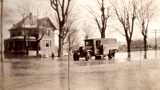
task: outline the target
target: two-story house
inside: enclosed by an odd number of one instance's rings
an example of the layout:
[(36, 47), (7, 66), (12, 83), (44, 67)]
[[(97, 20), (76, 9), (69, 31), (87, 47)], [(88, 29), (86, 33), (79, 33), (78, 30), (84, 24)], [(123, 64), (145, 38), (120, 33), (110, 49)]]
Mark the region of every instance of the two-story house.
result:
[(10, 38), (6, 39), (4, 42), (5, 50), (5, 54), (11, 55), (9, 54), (15, 55), (13, 54), (20, 55), (34, 56), (41, 55), (45, 55), (50, 56), (55, 52), (54, 47), (55, 49), (54, 42), (54, 32), (56, 29), (52, 22), (48, 17), (40, 18), (40, 19), (34, 16), (30, 13), (30, 14), (22, 19), (22, 20), (15, 24), (13, 26), (9, 31), (10, 31)]

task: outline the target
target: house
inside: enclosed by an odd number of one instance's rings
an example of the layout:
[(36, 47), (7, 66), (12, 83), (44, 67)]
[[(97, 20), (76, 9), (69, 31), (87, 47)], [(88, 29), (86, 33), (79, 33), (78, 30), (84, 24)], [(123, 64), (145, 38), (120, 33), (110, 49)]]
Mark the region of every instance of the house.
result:
[(47, 17), (41, 18), (37, 18), (37, 17), (32, 15), (32, 13), (30, 13), (30, 14), (22, 19), (22, 20), (15, 24), (13, 26), (9, 31), (10, 33), (10, 37), (4, 41), (5, 50), (5, 54), (20, 55), (32, 56), (43, 55), (50, 56), (55, 52), (55, 48), (54, 41), (55, 43), (54, 36), (55, 38), (54, 32), (56, 31), (56, 27), (53, 24), (51, 20)]

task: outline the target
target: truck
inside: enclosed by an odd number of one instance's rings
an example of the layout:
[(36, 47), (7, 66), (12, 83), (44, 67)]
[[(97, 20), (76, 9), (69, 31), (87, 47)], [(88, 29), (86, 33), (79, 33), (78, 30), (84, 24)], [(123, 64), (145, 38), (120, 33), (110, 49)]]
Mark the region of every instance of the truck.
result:
[(84, 57), (86, 61), (89, 61), (87, 60), (94, 56), (96, 60), (97, 59), (104, 59), (107, 55), (108, 57), (108, 59), (112, 59), (114, 56), (117, 51), (118, 53), (118, 44), (116, 39), (112, 38), (99, 38), (95, 39), (88, 39), (84, 40), (85, 44), (85, 46), (83, 47), (79, 47), (79, 49), (74, 51), (73, 55), (73, 59), (76, 61), (80, 60), (78, 59)]

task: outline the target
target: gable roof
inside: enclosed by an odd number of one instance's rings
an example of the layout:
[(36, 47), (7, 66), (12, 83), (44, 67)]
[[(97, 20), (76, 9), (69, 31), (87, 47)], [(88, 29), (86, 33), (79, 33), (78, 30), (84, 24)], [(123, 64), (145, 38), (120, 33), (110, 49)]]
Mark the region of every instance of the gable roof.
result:
[(38, 24), (39, 26), (50, 27), (51, 26), (55, 31), (56, 28), (52, 22), (49, 17), (43, 17), (45, 18), (38, 19)]
[(36, 28), (40, 26), (47, 27), (52, 27), (54, 31), (56, 28), (52, 22), (49, 18), (50, 17), (46, 17), (38, 19), (37, 17), (32, 15), (33, 14), (29, 14), (29, 15), (25, 17), (17, 23), (13, 25), (13, 27), (9, 30), (13, 30), (19, 28)]

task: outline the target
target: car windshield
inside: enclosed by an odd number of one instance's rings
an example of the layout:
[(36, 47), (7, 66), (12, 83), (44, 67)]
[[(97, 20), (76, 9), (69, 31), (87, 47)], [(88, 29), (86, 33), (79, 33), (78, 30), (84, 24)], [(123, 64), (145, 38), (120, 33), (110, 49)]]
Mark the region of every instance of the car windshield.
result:
[(93, 46), (93, 40), (86, 40), (85, 43), (86, 46)]

